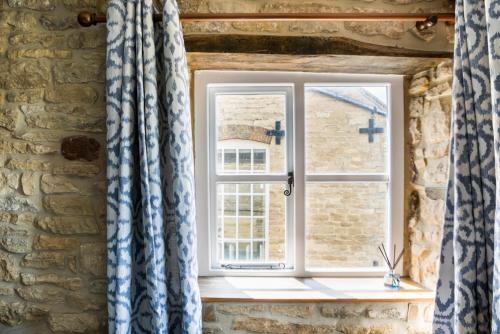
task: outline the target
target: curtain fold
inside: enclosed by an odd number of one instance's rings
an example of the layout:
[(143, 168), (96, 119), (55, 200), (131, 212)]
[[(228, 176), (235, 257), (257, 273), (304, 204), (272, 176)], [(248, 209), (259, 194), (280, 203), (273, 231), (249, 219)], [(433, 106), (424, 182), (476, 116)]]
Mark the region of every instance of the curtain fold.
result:
[(450, 149), (450, 174), (446, 202), (446, 207), (433, 328), (433, 334), (500, 333), (500, 187), (499, 183), (500, 167), (500, 122), (500, 1), (456, 0), (456, 12), (452, 133)]
[(109, 333), (201, 333), (201, 305), (197, 279), (193, 156), (187, 67), (181, 27), (176, 0), (165, 0), (163, 9), (164, 21), (155, 27), (153, 23), (153, 0), (110, 0), (108, 4), (107, 21), (108, 36), (106, 81), (107, 85), (107, 181), (108, 299)]

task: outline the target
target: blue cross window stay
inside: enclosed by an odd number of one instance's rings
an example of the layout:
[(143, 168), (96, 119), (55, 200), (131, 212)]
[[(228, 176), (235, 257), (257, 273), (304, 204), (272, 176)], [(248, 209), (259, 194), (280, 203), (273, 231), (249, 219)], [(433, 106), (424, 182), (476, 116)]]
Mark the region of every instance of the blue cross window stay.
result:
[(281, 138), (285, 136), (285, 131), (281, 129), (281, 121), (276, 121), (275, 124), (275, 128), (273, 129), (267, 130), (266, 133), (267, 136), (275, 137), (275, 141), (276, 145), (280, 145), (281, 143)]
[(375, 122), (374, 118), (370, 118), (369, 121), (368, 128), (360, 128), (359, 131), (360, 134), (368, 134), (368, 141), (369, 143), (373, 143), (374, 141), (374, 134), (384, 133), (384, 129), (375, 127)]

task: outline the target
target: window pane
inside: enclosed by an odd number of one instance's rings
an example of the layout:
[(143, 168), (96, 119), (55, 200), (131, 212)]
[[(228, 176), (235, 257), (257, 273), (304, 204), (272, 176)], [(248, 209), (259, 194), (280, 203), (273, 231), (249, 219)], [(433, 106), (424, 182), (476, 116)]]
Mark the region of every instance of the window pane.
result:
[(236, 184), (225, 184), (224, 187), (224, 193), (227, 194), (236, 194), (237, 190), (236, 189)]
[(224, 170), (229, 171), (236, 171), (236, 150), (232, 149), (226, 149), (228, 150), (224, 150), (224, 155), (223, 153), (224, 161)]
[(265, 245), (263, 241), (258, 241), (260, 242), (253, 242), (253, 258), (257, 260), (263, 260), (265, 257)]
[(254, 218), (253, 221), (253, 237), (256, 238), (265, 238), (265, 219), (263, 218)]
[(238, 186), (238, 190), (239, 194), (250, 194), (251, 192), (251, 184), (239, 184)]
[(251, 196), (247, 195), (240, 195), (239, 198), (238, 208), (238, 212), (239, 216), (251, 217)]
[(253, 207), (252, 205), (253, 211), (253, 215), (256, 216), (264, 216), (265, 212), (265, 196), (261, 195), (254, 195), (253, 198)]
[(236, 244), (234, 243), (226, 243), (228, 242), (224, 243), (224, 258), (229, 259), (227, 260), (232, 260), (236, 259)]
[(224, 195), (224, 207), (223, 211), (225, 216), (235, 216), (236, 214), (236, 196), (232, 195)]
[(247, 149), (240, 149), (239, 152), (239, 171), (252, 171), (252, 168), (251, 161), (252, 154), (251, 150)]
[[(217, 131), (217, 152), (222, 149), (226, 152), (228, 145), (234, 150), (224, 154), (224, 163), (218, 162), (217, 171), (221, 173), (233, 173), (237, 172), (245, 174), (267, 171), (271, 173), (284, 173), (285, 169), (286, 135), (285, 131), (286, 125), (286, 93), (280, 94), (250, 93), (248, 94), (217, 94), (215, 100)], [(257, 147), (252, 151), (248, 147), (256, 143), (262, 147)], [(268, 150), (267, 155), (264, 147)], [(238, 156), (235, 151), (239, 151)]]
[[(217, 230), (221, 231), (217, 236), (217, 244), (220, 263), (245, 261), (256, 262), (285, 262), (285, 227), (286, 197), (282, 194), (286, 184), (245, 184), (232, 184), (238, 192), (231, 194), (224, 192), (230, 184), (217, 184), (217, 196), (223, 199), (217, 203), (224, 205), (224, 209), (216, 209), (224, 215), (217, 220)], [(247, 190), (242, 194), (240, 190)], [(220, 247), (224, 247), (223, 251)]]
[(387, 87), (382, 85), (376, 86), (319, 86), (307, 85), (305, 89), (306, 139), (306, 169), (308, 173), (382, 173), (386, 172), (387, 138), (387, 110), (388, 100)]
[(223, 221), (224, 223), (224, 237), (227, 239), (231, 239), (236, 238), (236, 227), (237, 225), (236, 221), (236, 217), (224, 217)]
[(240, 242), (238, 245), (238, 260), (250, 260), (251, 258), (251, 251), (250, 247), (251, 247), (249, 242)]
[(387, 183), (354, 183), (328, 184), (308, 183), (306, 187), (306, 267), (315, 268), (332, 269), (336, 267), (378, 267), (383, 265), (383, 261), (377, 249), (380, 244), (384, 242), (386, 227), (386, 207)]
[(239, 217), (238, 226), (238, 238), (241, 239), (250, 239), (252, 238), (251, 233), (251, 220), (252, 219), (248, 218)]
[(262, 149), (255, 149), (254, 151), (253, 149), (254, 169), (254, 170), (263, 171), (265, 171), (267, 169), (266, 162), (266, 151)]

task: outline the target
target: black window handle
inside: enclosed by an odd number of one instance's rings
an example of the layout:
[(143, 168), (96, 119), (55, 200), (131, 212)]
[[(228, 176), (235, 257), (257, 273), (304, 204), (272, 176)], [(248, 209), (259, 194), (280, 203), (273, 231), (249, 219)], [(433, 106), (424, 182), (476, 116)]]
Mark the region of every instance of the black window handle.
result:
[(294, 184), (294, 176), (293, 172), (289, 172), (288, 175), (287, 183), (289, 188), (284, 190), (284, 195), (288, 197), (289, 196), (293, 193), (292, 192)]

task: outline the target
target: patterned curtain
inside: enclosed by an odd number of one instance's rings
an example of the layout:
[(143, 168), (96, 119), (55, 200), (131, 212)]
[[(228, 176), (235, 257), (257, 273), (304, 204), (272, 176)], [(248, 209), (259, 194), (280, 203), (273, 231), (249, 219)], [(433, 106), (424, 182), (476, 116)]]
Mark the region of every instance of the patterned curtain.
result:
[(109, 333), (201, 333), (201, 307), (197, 278), (193, 160), (187, 67), (181, 27), (175, 0), (165, 0), (163, 7), (163, 22), (155, 26), (153, 22), (153, 0), (110, 0), (108, 4), (107, 23), (107, 177), (108, 296)]
[(456, 0), (455, 70), (453, 86), (453, 120), (450, 159), (450, 176), (447, 196), (440, 269), (436, 300), (433, 330), (434, 334), (500, 333), (500, 187), (499, 183), (500, 177), (500, 123), (500, 0)]

